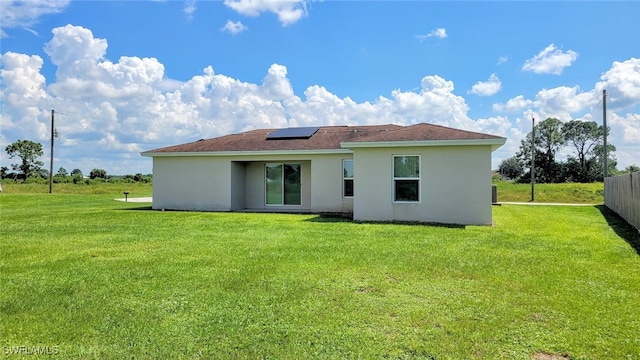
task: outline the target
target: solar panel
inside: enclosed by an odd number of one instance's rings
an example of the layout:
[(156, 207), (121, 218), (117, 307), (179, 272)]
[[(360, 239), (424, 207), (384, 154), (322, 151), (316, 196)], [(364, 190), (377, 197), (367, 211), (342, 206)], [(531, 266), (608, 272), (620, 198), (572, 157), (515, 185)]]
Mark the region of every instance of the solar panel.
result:
[(267, 139), (269, 140), (278, 139), (280, 140), (285, 139), (308, 139), (320, 129), (317, 127), (294, 127), (288, 128), (278, 129), (267, 135)]

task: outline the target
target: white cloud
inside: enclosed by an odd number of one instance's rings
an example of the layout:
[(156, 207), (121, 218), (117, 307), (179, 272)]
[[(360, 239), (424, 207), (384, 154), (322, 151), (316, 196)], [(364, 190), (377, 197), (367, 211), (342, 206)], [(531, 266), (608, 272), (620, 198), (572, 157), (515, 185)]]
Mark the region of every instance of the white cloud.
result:
[(540, 74), (553, 74), (560, 75), (564, 69), (572, 64), (576, 60), (578, 55), (575, 51), (569, 50), (565, 52), (556, 48), (554, 44), (551, 44), (532, 58), (526, 61), (522, 68), (523, 71), (531, 71)]
[(0, 0), (0, 39), (7, 36), (5, 29), (10, 28), (25, 28), (30, 31), (29, 27), (38, 21), (39, 18), (45, 15), (58, 13), (64, 10), (69, 4), (71, 0), (31, 0), (27, 1), (11, 0)]
[(524, 99), (524, 95), (520, 95), (508, 100), (505, 104), (498, 104), (500, 103), (493, 104), (493, 110), (497, 112), (502, 112), (513, 113), (521, 111), (528, 107), (529, 107), (533, 104), (533, 100)]
[[(514, 154), (522, 137), (528, 132), (532, 111), (539, 120), (546, 114), (566, 120), (576, 114), (585, 116), (598, 101), (598, 89), (583, 92), (577, 87), (562, 87), (540, 90), (533, 100), (518, 96), (502, 104), (494, 104), (494, 111), (512, 113), (525, 110), (522, 118), (511, 118), (504, 114), (475, 121), (469, 117), (469, 107), (464, 97), (456, 95), (454, 82), (437, 75), (423, 76), (418, 89), (409, 91), (395, 90), (371, 101), (357, 102), (348, 97), (339, 97), (320, 85), (310, 85), (300, 96), (294, 93), (286, 66), (273, 63), (266, 71), (261, 83), (251, 83), (216, 73), (210, 65), (186, 81), (166, 79), (164, 65), (154, 58), (122, 57), (115, 61), (107, 60), (107, 40), (94, 37), (90, 30), (71, 25), (53, 29), (53, 37), (45, 47), (46, 53), (57, 68), (56, 78), (46, 80), (42, 74), (43, 61), (42, 57), (9, 52), (2, 54), (0, 71), (2, 111), (0, 115), (0, 148), (16, 140), (25, 138), (45, 143), (49, 135), (50, 109), (57, 109), (56, 126), (63, 138), (57, 143), (55, 167), (79, 168), (85, 173), (96, 167), (104, 168), (111, 174), (151, 172), (151, 161), (138, 155), (140, 151), (258, 128), (293, 126), (397, 123), (404, 125), (425, 122), (506, 136), (507, 144), (493, 155), (498, 158), (507, 158)], [(626, 99), (629, 105), (640, 102), (635, 79), (640, 71), (636, 58), (613, 64), (611, 69), (605, 72), (597, 86), (607, 86), (620, 99)], [(640, 129), (640, 114), (620, 116), (611, 114), (612, 138), (621, 166), (626, 166), (638, 149)], [(622, 80), (632, 78), (630, 86)]]
[(473, 85), (471, 89), (467, 92), (473, 94), (480, 96), (490, 96), (495, 94), (500, 91), (501, 87), (501, 81), (495, 73), (490, 75), (489, 79), (486, 81), (480, 81)]
[(197, 9), (196, 2), (196, 0), (187, 0), (185, 3), (185, 8), (184, 6), (183, 11), (188, 21), (193, 19), (193, 15)]
[(498, 167), (501, 161), (513, 156), (519, 150), (520, 140), (526, 136), (527, 131), (516, 126), (514, 126), (513, 121), (509, 117), (503, 116), (497, 116), (484, 119), (478, 119), (477, 121), (481, 132), (497, 135), (507, 138), (506, 143), (492, 154), (492, 168), (494, 169)]
[[(640, 103), (640, 59), (632, 58), (621, 62), (614, 62), (611, 68), (601, 75), (601, 81), (595, 84), (593, 89), (583, 91), (577, 86), (570, 87), (566, 86), (539, 90), (534, 100), (526, 99), (521, 95), (511, 99), (504, 104), (494, 104), (493, 109), (497, 112), (513, 113), (519, 111), (523, 111), (523, 120), (516, 119), (514, 127), (520, 127), (524, 135), (530, 130), (530, 119), (533, 115), (538, 121), (551, 117), (566, 121), (577, 119), (582, 119), (602, 123), (602, 90), (606, 88), (609, 95), (607, 102), (607, 109), (608, 125), (611, 129), (609, 142), (618, 148), (615, 154), (618, 160), (618, 168), (623, 168), (633, 163), (638, 164), (640, 151), (640, 115), (637, 111), (637, 107)], [(508, 148), (509, 140), (504, 148)]]
[(235, 35), (245, 31), (249, 29), (239, 21), (238, 22), (234, 22), (230, 20), (227, 20), (226, 24), (221, 28), (221, 31), (231, 33), (229, 34)]
[(573, 119), (573, 114), (584, 110), (589, 109), (599, 102), (594, 91), (584, 92), (580, 92), (578, 86), (571, 87), (562, 86), (551, 89), (543, 89), (536, 94), (536, 98), (533, 104), (539, 111), (542, 118), (553, 117), (565, 121)]
[(496, 65), (500, 65), (507, 62), (509, 59), (509, 57), (507, 56), (502, 56), (498, 58), (497, 63)]
[(255, 17), (264, 12), (270, 12), (276, 14), (280, 22), (284, 26), (291, 25), (307, 15), (307, 4), (310, 0), (228, 0), (224, 0), (224, 5), (243, 15)]
[(44, 48), (57, 68), (57, 77), (48, 86), (40, 72), (43, 60), (36, 56), (8, 53), (3, 56), (4, 67), (0, 73), (4, 87), (1, 93), (5, 112), (0, 119), (6, 141), (14, 141), (20, 136), (46, 142), (50, 108), (60, 111), (56, 126), (63, 136), (56, 154), (61, 159), (70, 158), (68, 168), (83, 166), (86, 172), (97, 165), (90, 162), (101, 159), (100, 167), (114, 173), (134, 164), (138, 151), (202, 138), (218, 136), (254, 128), (315, 125), (403, 123), (428, 122), (478, 131), (481, 127), (468, 117), (468, 107), (463, 97), (455, 95), (453, 82), (435, 75), (423, 77), (420, 91), (393, 91), (389, 97), (381, 96), (371, 102), (358, 103), (349, 98), (340, 98), (318, 84), (307, 87), (302, 98), (294, 93), (285, 65), (274, 64), (269, 67), (261, 84), (248, 83), (214, 72), (211, 66), (184, 82), (168, 81), (164, 76), (164, 66), (153, 58), (121, 57), (116, 63), (106, 59), (107, 41), (94, 37), (90, 30), (71, 25), (53, 29), (53, 37)]
[[(1, 67), (0, 72), (0, 81), (3, 85), (0, 95), (0, 100), (3, 104), (3, 111), (0, 120), (0, 128), (5, 135), (17, 133), (26, 135), (20, 138), (29, 137), (36, 140), (47, 139), (47, 125), (40, 120), (47, 118), (52, 105), (52, 97), (47, 93), (45, 78), (40, 72), (43, 65), (43, 59), (36, 55), (32, 56), (10, 52), (6, 52), (0, 58)], [(1, 144), (3, 148), (7, 144)]]
[(606, 90), (612, 101), (609, 102), (609, 105), (615, 107), (630, 107), (640, 104), (640, 58), (632, 58), (622, 62), (617, 61), (613, 63), (612, 68), (605, 72), (601, 77), (601, 82), (596, 83), (596, 90), (598, 94), (602, 94), (602, 90)]
[(108, 45), (106, 39), (93, 38), (93, 33), (89, 30), (79, 26), (68, 25), (52, 29), (53, 37), (45, 46), (45, 51), (50, 57), (53, 63), (58, 66), (58, 71), (62, 68), (74, 71), (83, 69), (84, 64), (91, 66), (91, 65), (105, 56)]
[(421, 35), (416, 35), (417, 38), (422, 41), (428, 39), (426, 38), (434, 37), (442, 39), (447, 37), (446, 29), (444, 28), (437, 28), (433, 30), (430, 33)]

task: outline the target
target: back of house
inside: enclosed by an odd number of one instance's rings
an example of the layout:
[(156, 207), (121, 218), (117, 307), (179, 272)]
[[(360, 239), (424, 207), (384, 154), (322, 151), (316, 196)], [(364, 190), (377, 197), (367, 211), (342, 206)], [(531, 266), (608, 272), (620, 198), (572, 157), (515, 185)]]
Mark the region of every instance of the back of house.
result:
[(334, 126), (255, 130), (146, 151), (141, 154), (153, 158), (153, 209), (216, 211), (262, 211), (277, 212), (350, 213), (357, 221), (399, 221), (491, 225), (491, 152), (505, 143), (506, 138), (422, 123), (410, 126), (386, 125), (360, 126)]

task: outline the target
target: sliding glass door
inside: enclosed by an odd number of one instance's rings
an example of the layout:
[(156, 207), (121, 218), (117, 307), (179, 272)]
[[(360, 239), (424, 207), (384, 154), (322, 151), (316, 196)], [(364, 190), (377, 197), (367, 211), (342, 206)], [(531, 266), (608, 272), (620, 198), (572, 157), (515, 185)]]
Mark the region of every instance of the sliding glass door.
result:
[(265, 167), (265, 186), (266, 192), (265, 201), (267, 205), (301, 205), (301, 164), (267, 163)]

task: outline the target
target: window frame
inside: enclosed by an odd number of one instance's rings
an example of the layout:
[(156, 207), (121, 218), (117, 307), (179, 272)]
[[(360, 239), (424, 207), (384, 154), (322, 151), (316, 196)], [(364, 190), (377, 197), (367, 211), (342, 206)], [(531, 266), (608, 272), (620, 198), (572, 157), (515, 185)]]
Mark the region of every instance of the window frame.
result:
[[(391, 195), (393, 203), (407, 203), (412, 204), (421, 203), (422, 196), (421, 185), (422, 166), (421, 161), (421, 155), (417, 154), (403, 154), (399, 155), (392, 155), (391, 163), (392, 189), (392, 193)], [(395, 170), (395, 159), (400, 157), (417, 157), (418, 171), (418, 177), (396, 177)], [(417, 181), (417, 200), (396, 200), (396, 185), (397, 181)]]
[[(345, 198), (353, 198), (355, 193), (354, 184), (355, 171), (354, 166), (354, 160), (352, 159), (343, 159), (342, 162), (342, 197)], [(351, 165), (353, 176), (349, 177), (346, 176), (345, 171), (345, 162), (351, 162), (352, 166)], [(350, 181), (351, 183), (352, 194), (350, 195), (346, 195), (346, 181)]]
[[(302, 163), (292, 162), (293, 163), (281, 162), (264, 162), (264, 204), (266, 207), (279, 206), (302, 206)], [(300, 202), (297, 204), (285, 204), (286, 191), (285, 170), (287, 165), (292, 166), (298, 166), (300, 178), (299, 184), (300, 190)], [(281, 203), (268, 203), (268, 199), (267, 170), (270, 165), (281, 166)]]

